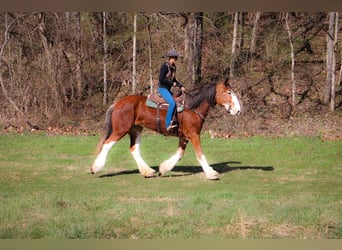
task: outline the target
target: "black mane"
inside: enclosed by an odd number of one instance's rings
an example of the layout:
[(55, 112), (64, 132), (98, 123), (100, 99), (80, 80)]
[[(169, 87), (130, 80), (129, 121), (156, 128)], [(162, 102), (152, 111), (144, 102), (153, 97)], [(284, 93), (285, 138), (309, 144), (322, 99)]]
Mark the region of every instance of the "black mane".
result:
[(196, 108), (204, 101), (205, 101), (212, 106), (212, 107), (216, 105), (216, 98), (215, 100), (216, 94), (216, 83), (212, 83), (214, 84), (206, 84), (186, 92), (186, 105), (187, 109), (192, 110)]

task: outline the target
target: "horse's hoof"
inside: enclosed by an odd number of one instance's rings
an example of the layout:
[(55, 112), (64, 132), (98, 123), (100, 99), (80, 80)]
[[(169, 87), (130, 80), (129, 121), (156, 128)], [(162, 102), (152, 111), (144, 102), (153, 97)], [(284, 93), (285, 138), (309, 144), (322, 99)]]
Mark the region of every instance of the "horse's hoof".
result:
[(156, 172), (154, 171), (147, 174), (144, 174), (144, 178), (152, 178), (156, 177)]
[(218, 175), (217, 177), (207, 178), (207, 179), (211, 181), (215, 181), (220, 179)]
[(163, 172), (159, 170), (158, 175), (159, 176), (161, 177), (165, 175), (166, 172)]
[(157, 176), (153, 174), (148, 175), (143, 177), (147, 179), (148, 178), (155, 178)]
[(207, 179), (210, 180), (219, 180), (220, 178), (220, 174), (216, 172), (214, 173), (213, 173), (209, 175), (207, 175)]

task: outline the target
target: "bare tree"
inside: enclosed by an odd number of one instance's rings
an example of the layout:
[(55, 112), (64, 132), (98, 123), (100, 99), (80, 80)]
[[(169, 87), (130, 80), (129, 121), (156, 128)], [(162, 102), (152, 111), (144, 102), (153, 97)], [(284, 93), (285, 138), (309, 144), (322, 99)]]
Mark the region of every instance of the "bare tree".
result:
[(103, 60), (103, 105), (106, 105), (107, 103), (107, 59), (108, 55), (107, 50), (107, 37), (106, 32), (107, 34), (106, 23), (106, 12), (103, 12), (103, 50), (104, 55)]
[(288, 33), (288, 35), (291, 51), (291, 77), (292, 95), (292, 107), (294, 107), (296, 103), (295, 100), (296, 87), (295, 80), (295, 72), (294, 74), (295, 68), (295, 64), (294, 49), (292, 37), (292, 34), (289, 23), (288, 11), (285, 16), (285, 26)]
[(329, 19), (329, 23), (328, 32), (326, 37), (327, 41), (327, 48), (326, 65), (327, 71), (326, 84), (325, 103), (329, 103), (330, 100), (331, 110), (334, 110), (335, 94), (335, 80), (336, 60), (334, 50), (334, 46), (337, 41), (337, 31), (335, 31), (335, 26), (337, 26), (337, 22), (336, 18), (337, 16), (336, 12), (330, 12), (328, 13)]
[[(334, 48), (332, 68), (333, 74), (332, 73), (331, 91), (331, 100), (330, 105), (331, 111), (334, 111), (335, 107), (335, 80), (336, 62), (336, 52), (335, 48), (337, 47), (338, 39), (338, 12), (335, 12), (335, 16), (334, 31), (334, 37), (333, 46)], [(340, 74), (341, 76), (341, 72), (340, 70)], [(342, 69), (342, 64), (341, 67)]]
[(151, 24), (152, 20), (151, 20), (150, 16), (145, 15), (145, 16), (147, 20), (148, 37), (149, 51), (149, 73), (150, 87), (151, 93), (153, 90), (154, 85), (153, 82), (153, 78), (152, 61), (152, 41), (151, 28)]
[(134, 95), (136, 88), (136, 42), (137, 24), (137, 15), (139, 14), (135, 14), (134, 17), (134, 21), (133, 26), (134, 30), (133, 35), (133, 65), (132, 82), (132, 91)]
[(254, 22), (253, 28), (251, 41), (250, 48), (250, 54), (252, 57), (255, 53), (255, 49), (256, 43), (257, 33), (259, 26), (259, 21), (261, 16), (261, 12), (257, 12), (256, 15)]
[[(18, 17), (9, 22), (7, 13), (5, 13), (5, 25), (4, 40), (0, 48), (0, 68), (1, 69), (3, 61), (4, 61), (3, 57), (4, 53), (4, 51), (10, 40), (10, 36), (9, 33), (12, 26), (22, 19), (31, 14), (26, 14)], [(40, 128), (36, 125), (35, 125), (29, 120), (27, 116), (18, 106), (8, 93), (4, 83), (2, 72), (1, 70), (0, 71), (0, 82), (1, 88), (5, 97), (6, 97), (9, 102), (17, 112), (18, 113), (23, 117), (27, 124), (28, 125), (33, 129), (38, 129)]]
[(83, 89), (82, 84), (82, 65), (81, 46), (81, 14), (80, 12), (76, 12), (76, 57), (76, 80), (77, 96), (77, 100), (80, 100), (82, 96)]
[(195, 61), (194, 70), (195, 74), (194, 79), (195, 81), (193, 82), (197, 83), (201, 81), (201, 76), (202, 56), (202, 51), (203, 31), (203, 12), (197, 12), (193, 15), (195, 16), (196, 29), (194, 53)]
[(187, 36), (186, 52), (186, 56), (188, 63), (189, 77), (188, 82), (189, 80), (192, 84), (196, 84), (201, 81), (201, 77), (202, 55), (202, 51), (203, 29), (203, 12), (196, 12), (194, 13), (190, 13), (188, 17)]
[(239, 15), (239, 25), (240, 23), (239, 28), (240, 26), (239, 31), (239, 46), (238, 46), (240, 50), (242, 50), (244, 46), (245, 27), (245, 20), (246, 12), (240, 12)]
[(238, 26), (238, 22), (239, 12), (235, 12), (234, 15), (234, 25), (233, 34), (232, 47), (231, 54), (230, 71), (230, 77), (233, 78), (234, 78), (234, 67), (236, 56), (237, 37)]
[(57, 87), (57, 83), (55, 77), (54, 63), (53, 56), (53, 52), (49, 45), (48, 37), (46, 35), (46, 24), (44, 18), (44, 14), (39, 14), (40, 21), (39, 28), (39, 33), (44, 50), (47, 62), (47, 64), (48, 76), (51, 77), (52, 85), (52, 90), (54, 95), (50, 96), (54, 99), (57, 95), (58, 97)]
[(341, 59), (340, 57), (341, 63), (340, 64), (339, 75), (338, 79), (337, 84), (339, 87), (341, 85), (342, 77), (342, 52), (341, 54)]

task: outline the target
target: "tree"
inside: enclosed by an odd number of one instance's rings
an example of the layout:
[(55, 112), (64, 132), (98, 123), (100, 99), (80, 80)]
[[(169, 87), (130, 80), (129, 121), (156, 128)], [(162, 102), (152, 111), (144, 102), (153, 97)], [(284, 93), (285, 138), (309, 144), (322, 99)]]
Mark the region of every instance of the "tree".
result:
[(238, 26), (238, 22), (239, 12), (235, 12), (234, 15), (234, 23), (233, 34), (232, 47), (231, 54), (230, 71), (230, 78), (234, 78), (234, 67), (236, 56), (237, 37)]
[(186, 57), (188, 61), (188, 67), (189, 73), (188, 71), (189, 76), (188, 81), (192, 84), (198, 84), (201, 80), (202, 53), (203, 28), (203, 12), (196, 12), (194, 13), (190, 13), (188, 17), (187, 36), (186, 53)]
[(104, 55), (103, 60), (103, 105), (106, 105), (107, 103), (107, 59), (108, 55), (107, 50), (107, 37), (106, 32), (107, 34), (106, 23), (106, 12), (103, 12), (103, 51)]
[(256, 15), (254, 22), (253, 28), (251, 41), (250, 48), (250, 54), (252, 57), (255, 53), (255, 49), (256, 43), (257, 33), (259, 26), (259, 21), (261, 16), (261, 12), (257, 12)]
[[(88, 13), (68, 12), (63, 13), (51, 12), (28, 13), (6, 12), (0, 13), (0, 47), (4, 46), (1, 53), (0, 110), (0, 128), (13, 124), (17, 127), (22, 127), (25, 116), (34, 121), (39, 121), (40, 128), (57, 126), (62, 127), (74, 120), (76, 125), (82, 117), (95, 118), (91, 115), (100, 107), (122, 96), (138, 92), (146, 96), (149, 87), (153, 85), (153, 78), (157, 77), (162, 55), (169, 49), (175, 48), (185, 57), (177, 63), (177, 78), (189, 88), (203, 80), (210, 82), (217, 81), (229, 73), (241, 83), (236, 91), (241, 92), (246, 101), (246, 110), (258, 112), (257, 106), (267, 116), (273, 114), (289, 114), (295, 105), (305, 113), (315, 112), (314, 105), (321, 105), (320, 96), (324, 99), (327, 91), (328, 95), (327, 103), (332, 109), (341, 107), (341, 97), (335, 88), (341, 81), (340, 59), (341, 55), (337, 42), (338, 23), (337, 12), (332, 23), (331, 13), (269, 12), (244, 13), (240, 12), (202, 12), (110, 13), (101, 11)], [(325, 42), (327, 38), (326, 60), (321, 60), (321, 44)], [(253, 61), (248, 60), (242, 61), (243, 49), (248, 47), (248, 56), (253, 57)], [(323, 90), (319, 87), (323, 81)]]
[(335, 102), (335, 78), (336, 62), (336, 58), (334, 50), (335, 46), (337, 42), (338, 14), (337, 12), (330, 12), (328, 13), (329, 19), (329, 24), (328, 31), (326, 36), (327, 42), (327, 46), (326, 67), (327, 71), (326, 84), (325, 103), (329, 103), (330, 100), (330, 107), (332, 111), (334, 110)]
[(242, 50), (244, 46), (245, 27), (246, 12), (240, 12), (239, 15), (239, 22), (240, 26), (239, 31), (239, 46), (238, 46), (240, 50)]
[(288, 11), (285, 16), (285, 26), (288, 33), (288, 35), (291, 51), (291, 77), (292, 95), (292, 107), (296, 106), (295, 105), (295, 95), (296, 91), (295, 76), (295, 72), (294, 74), (295, 69), (295, 65), (294, 48), (292, 38), (292, 33), (289, 24), (289, 20)]
[(145, 16), (147, 20), (148, 38), (149, 63), (149, 73), (150, 87), (151, 93), (153, 90), (153, 85), (154, 87), (153, 78), (152, 61), (152, 39), (151, 28), (151, 24), (152, 20), (151, 20), (150, 16), (146, 15), (143, 16)]
[[(333, 69), (332, 67), (333, 74), (331, 86), (331, 101), (330, 105), (331, 111), (334, 111), (335, 107), (335, 82), (336, 60), (336, 49), (338, 41), (338, 29), (339, 31), (338, 24), (338, 12), (335, 12), (335, 16), (334, 33), (334, 40), (333, 47), (334, 45), (333, 63)], [(341, 67), (342, 69), (342, 64)], [(341, 75), (341, 72), (340, 73)]]
[(78, 12), (76, 14), (76, 76), (77, 96), (77, 100), (80, 100), (82, 97), (83, 88), (82, 83), (82, 65), (81, 46), (81, 14), (82, 13)]
[(27, 124), (28, 125), (33, 129), (39, 129), (39, 127), (38, 126), (33, 124), (28, 118), (26, 114), (22, 111), (8, 93), (8, 92), (5, 86), (1, 69), (3, 61), (5, 61), (3, 57), (5, 49), (8, 44), (10, 40), (10, 30), (12, 29), (12, 25), (17, 24), (15, 23), (19, 22), (27, 16), (32, 14), (25, 14), (13, 19), (14, 20), (10, 21), (8, 19), (7, 11), (5, 14), (5, 25), (4, 40), (1, 47), (0, 48), (0, 82), (1, 88), (5, 96), (9, 102), (18, 113), (23, 117)]
[(134, 17), (133, 29), (134, 27), (133, 35), (133, 65), (132, 82), (132, 92), (134, 95), (136, 88), (136, 42), (137, 24), (137, 14), (135, 14)]

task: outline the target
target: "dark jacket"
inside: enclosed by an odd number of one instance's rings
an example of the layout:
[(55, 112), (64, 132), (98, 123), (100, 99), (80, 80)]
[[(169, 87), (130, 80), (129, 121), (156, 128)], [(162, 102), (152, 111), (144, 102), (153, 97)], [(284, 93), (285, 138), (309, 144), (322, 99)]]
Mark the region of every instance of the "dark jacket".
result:
[(176, 84), (178, 87), (182, 87), (183, 85), (177, 81), (176, 76), (175, 78), (176, 67), (174, 64), (170, 64), (167, 60), (161, 67), (160, 69), (159, 80), (159, 87), (162, 88), (166, 88), (170, 90), (172, 87), (174, 82), (176, 82)]

